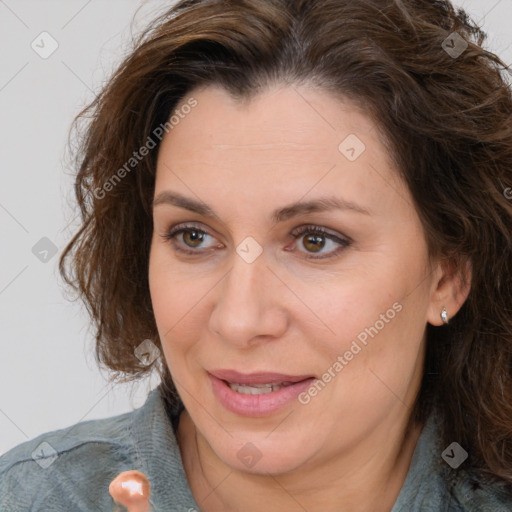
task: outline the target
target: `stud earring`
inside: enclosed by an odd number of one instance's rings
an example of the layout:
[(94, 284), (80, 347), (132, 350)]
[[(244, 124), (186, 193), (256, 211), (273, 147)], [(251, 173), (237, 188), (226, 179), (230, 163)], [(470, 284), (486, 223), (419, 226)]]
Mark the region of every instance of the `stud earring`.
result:
[(447, 312), (445, 307), (443, 305), (443, 307), (442, 311), (440, 315), (444, 324), (448, 324), (449, 322), (449, 320)]

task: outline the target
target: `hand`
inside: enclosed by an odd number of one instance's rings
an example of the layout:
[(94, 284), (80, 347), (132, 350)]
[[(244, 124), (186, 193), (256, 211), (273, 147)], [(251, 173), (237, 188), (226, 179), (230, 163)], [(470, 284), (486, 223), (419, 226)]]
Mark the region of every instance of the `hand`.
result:
[(115, 502), (124, 506), (130, 512), (151, 512), (151, 507), (149, 502), (150, 492), (150, 485), (148, 479), (140, 472), (135, 470), (131, 470), (120, 473), (109, 485), (109, 491)]

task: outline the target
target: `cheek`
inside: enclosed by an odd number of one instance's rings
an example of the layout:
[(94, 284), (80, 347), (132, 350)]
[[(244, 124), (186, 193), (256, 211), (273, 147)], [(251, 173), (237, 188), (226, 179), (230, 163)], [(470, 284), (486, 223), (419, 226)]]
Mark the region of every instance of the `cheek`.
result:
[(313, 283), (303, 284), (294, 288), (299, 297), (303, 297), (310, 311), (297, 308), (296, 321), (304, 326), (306, 318), (311, 318), (309, 329), (320, 328), (327, 347), (331, 346), (336, 352), (347, 350), (353, 340), (358, 339), (363, 343), (368, 336), (366, 330), (375, 326), (379, 332), (384, 330), (395, 322), (401, 308), (401, 300), (405, 293), (403, 283), (387, 269), (381, 268), (363, 272), (356, 270), (332, 275), (322, 281), (321, 286), (317, 286)]
[(186, 316), (194, 313), (194, 306), (200, 302), (200, 293), (205, 291), (200, 287), (197, 279), (185, 279), (182, 273), (177, 272), (167, 255), (164, 247), (153, 243), (149, 263), (149, 285), (153, 309), (158, 330), (162, 342), (165, 348), (168, 339), (175, 338), (185, 324)]
[(186, 327), (193, 325), (187, 323), (187, 319), (195, 310), (190, 311), (192, 306), (189, 302), (192, 294), (179, 288), (174, 281), (167, 276), (156, 270), (150, 273), (150, 288), (155, 318), (165, 360), (176, 386), (183, 380), (182, 371), (187, 373), (191, 370), (186, 368), (187, 354), (191, 347), (190, 340), (199, 338)]
[[(364, 273), (353, 271), (334, 276), (313, 294), (303, 295), (309, 297), (311, 307), (318, 315), (316, 327), (321, 326), (321, 335), (315, 328), (315, 322), (306, 327), (304, 320), (299, 320), (308, 332), (309, 338), (315, 340), (315, 351), (322, 361), (326, 372), (338, 361), (335, 371), (350, 378), (352, 383), (370, 385), (370, 381), (377, 381), (372, 371), (400, 387), (414, 369), (425, 330), (425, 316), (428, 305), (428, 278), (423, 285), (424, 270), (421, 266), (421, 259), (404, 261), (397, 257), (386, 257), (382, 264), (366, 268)], [(300, 293), (305, 294), (307, 289), (303, 286)], [(343, 356), (343, 361), (339, 361), (338, 356)]]
[[(354, 422), (363, 425), (368, 424), (368, 417), (380, 418), (393, 408), (412, 404), (410, 394), (421, 368), (422, 346), (424, 326), (416, 307), (417, 301), (411, 297), (398, 301), (400, 294), (397, 289), (395, 296), (390, 298), (388, 293), (369, 293), (360, 289), (356, 295), (341, 294), (340, 307), (331, 306), (333, 325), (336, 332), (335, 336), (320, 338), (313, 357), (324, 384), (318, 384), (319, 391), (309, 389), (310, 396), (302, 398), (313, 401), (317, 395), (324, 397), (318, 399), (316, 412), (326, 424), (335, 416), (340, 421), (339, 430), (344, 431), (347, 438), (351, 436)], [(325, 404), (329, 404), (333, 407), (325, 409)], [(341, 412), (333, 414), (333, 409)], [(334, 316), (339, 319), (335, 324)], [(345, 418), (352, 418), (346, 423)]]
[(422, 285), (411, 292), (410, 288), (400, 283), (398, 277), (385, 289), (376, 287), (369, 289), (360, 289), (357, 293), (357, 303), (346, 301), (338, 310), (338, 314), (346, 316), (347, 322), (339, 327), (342, 332), (335, 350), (330, 355), (331, 365), (338, 360), (339, 379), (337, 379), (336, 394), (341, 404), (354, 404), (354, 415), (358, 409), (358, 404), (365, 404), (365, 410), (371, 409), (382, 410), (383, 404), (394, 404), (398, 398), (408, 401), (409, 389), (421, 366), (422, 350), (425, 332), (425, 318), (427, 290)]

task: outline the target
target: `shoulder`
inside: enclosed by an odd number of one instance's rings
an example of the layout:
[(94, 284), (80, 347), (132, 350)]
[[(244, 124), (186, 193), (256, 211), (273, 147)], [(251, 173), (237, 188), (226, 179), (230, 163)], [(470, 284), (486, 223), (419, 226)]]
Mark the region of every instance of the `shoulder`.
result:
[(96, 506), (101, 510), (105, 509), (100, 502), (109, 497), (108, 493), (99, 493), (94, 491), (94, 484), (104, 487), (106, 481), (112, 480), (126, 465), (131, 466), (133, 454), (129, 432), (133, 412), (111, 418), (82, 422), (64, 429), (48, 432), (15, 447), (3, 455), (0, 459), (1, 510), (13, 512), (20, 510), (64, 510), (63, 506), (74, 506), (73, 510), (91, 510), (93, 503), (74, 503), (75, 497), (89, 495), (92, 502), (99, 501)]
[(441, 417), (434, 413), (426, 423), (416, 447), (406, 479), (392, 512), (512, 512), (512, 487), (498, 481), (490, 479), (470, 468), (470, 456), (462, 446), (455, 442), (445, 447), (441, 437)]
[(512, 486), (500, 481), (490, 479), (481, 474), (469, 469), (461, 471), (453, 475), (449, 478), (451, 502), (454, 504), (453, 508), (454, 512), (480, 512), (484, 511), (495, 512), (508, 512), (512, 511)]
[(15, 447), (0, 457), (0, 510), (14, 512), (31, 510), (59, 512), (101, 510), (111, 510), (113, 505), (108, 489), (110, 482), (122, 471), (137, 469), (147, 473), (144, 460), (144, 446), (153, 437), (163, 436), (162, 432), (165, 428), (163, 407), (159, 393), (152, 391), (143, 406), (135, 411), (104, 419), (81, 422), (66, 428), (46, 433)]

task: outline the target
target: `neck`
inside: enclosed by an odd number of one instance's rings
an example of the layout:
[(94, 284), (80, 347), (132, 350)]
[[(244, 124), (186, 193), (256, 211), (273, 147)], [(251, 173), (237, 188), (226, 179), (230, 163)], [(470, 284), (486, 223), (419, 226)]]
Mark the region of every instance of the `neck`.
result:
[(216, 456), (205, 439), (197, 431), (188, 413), (185, 409), (181, 415), (177, 436), (186, 475), (194, 497), (204, 512), (227, 512), (243, 510), (249, 512), (264, 510), (284, 512), (302, 510), (321, 510), (325, 512), (346, 512), (356, 510), (363, 512), (390, 512), (404, 483), (422, 427), (418, 424), (408, 423), (406, 416), (401, 423), (402, 428), (396, 428), (396, 417), (389, 418), (395, 422), (380, 426), (363, 445), (355, 447), (347, 453), (339, 454), (319, 464), (309, 464), (287, 473), (272, 475), (241, 472), (228, 466)]

